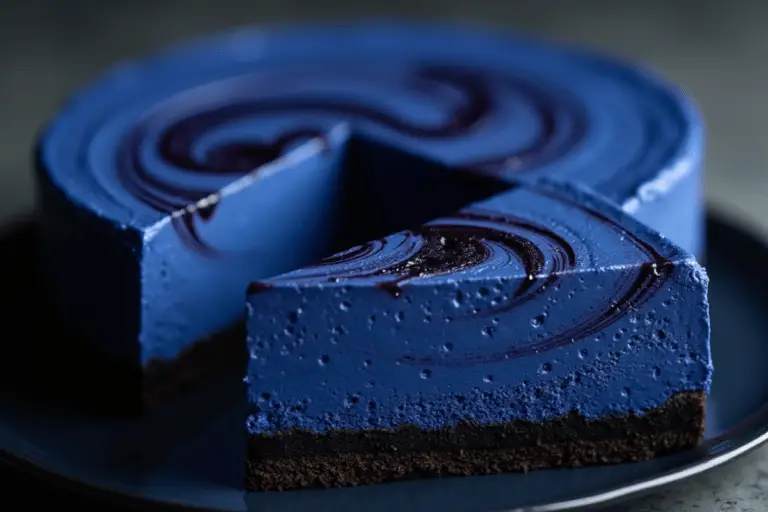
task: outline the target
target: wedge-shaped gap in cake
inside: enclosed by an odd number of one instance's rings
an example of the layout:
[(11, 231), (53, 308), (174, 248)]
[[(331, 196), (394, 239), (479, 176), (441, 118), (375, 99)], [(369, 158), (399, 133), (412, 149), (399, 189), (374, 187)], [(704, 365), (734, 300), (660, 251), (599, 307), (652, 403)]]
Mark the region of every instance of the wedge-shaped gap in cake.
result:
[(365, 137), (356, 135), (348, 139), (343, 166), (335, 178), (339, 180), (339, 200), (335, 207), (334, 216), (330, 220), (332, 234), (328, 240), (328, 249), (323, 256), (328, 256), (339, 251), (425, 223), (429, 221), (455, 212), (470, 204), (486, 199), (509, 189), (510, 185), (487, 175), (459, 168), (450, 168), (431, 160), (414, 155)]
[(363, 137), (334, 130), (324, 139), (314, 139), (247, 177), (223, 190), (213, 208), (203, 203), (176, 217), (145, 239), (142, 258), (141, 332), (142, 364), (154, 360), (173, 360), (187, 347), (233, 325), (242, 314), (245, 291), (249, 283), (311, 265), (336, 252), (439, 217), (507, 189), (508, 185), (491, 177), (460, 169), (454, 169)]

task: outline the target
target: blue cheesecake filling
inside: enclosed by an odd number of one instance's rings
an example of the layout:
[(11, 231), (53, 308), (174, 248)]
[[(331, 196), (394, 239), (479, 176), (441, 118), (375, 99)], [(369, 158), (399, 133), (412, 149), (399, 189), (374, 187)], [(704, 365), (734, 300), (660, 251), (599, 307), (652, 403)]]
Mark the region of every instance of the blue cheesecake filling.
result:
[(622, 213), (616, 207), (580, 190), (542, 183), (532, 187), (523, 186), (417, 227), (344, 251), (310, 267), (253, 284), (248, 297), (249, 399), (253, 411), (247, 426), (251, 434), (271, 434), (295, 428), (316, 432), (378, 428), (394, 429), (405, 424), (435, 430), (464, 421), (494, 425), (516, 420), (546, 421), (576, 411), (587, 418), (641, 412), (659, 406), (678, 392), (709, 389), (712, 369), (709, 341), (708, 278), (693, 257)]
[[(109, 352), (130, 360), (172, 359), (193, 343), (228, 326), (242, 315), (243, 284), (306, 266), (339, 249), (425, 221), (503, 190), (502, 182), (531, 181), (547, 176), (588, 186), (695, 254), (700, 248), (702, 127), (693, 107), (676, 91), (648, 72), (596, 56), (493, 33), (442, 26), (379, 23), (276, 31), (245, 30), (185, 45), (147, 59), (119, 66), (74, 97), (43, 134), (39, 144), (37, 168), (42, 195), (51, 289), (66, 318)], [(341, 183), (351, 167), (374, 175), (376, 167), (392, 174), (388, 181), (374, 178), (378, 194), (352, 194)], [(442, 176), (461, 171), (495, 176), (498, 184), (466, 187), (465, 180)], [(349, 137), (361, 139), (358, 161), (352, 166)], [(339, 219), (339, 201), (352, 202), (341, 208), (347, 220)], [(365, 216), (365, 228), (354, 225)]]

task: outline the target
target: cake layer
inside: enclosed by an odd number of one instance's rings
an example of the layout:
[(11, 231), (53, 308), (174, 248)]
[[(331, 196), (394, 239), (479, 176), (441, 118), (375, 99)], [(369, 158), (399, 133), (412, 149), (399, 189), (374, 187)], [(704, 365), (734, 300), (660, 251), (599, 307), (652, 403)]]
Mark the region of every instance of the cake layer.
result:
[(491, 426), (462, 423), (454, 428), (428, 431), (405, 427), (393, 431), (377, 430), (335, 432), (326, 436), (302, 432), (290, 432), (274, 437), (250, 436), (248, 450), (247, 487), (252, 490), (269, 491), (313, 487), (332, 487), (379, 483), (407, 478), (478, 475), (559, 467), (579, 467), (591, 465), (645, 460), (671, 452), (693, 448), (701, 441), (704, 431), (704, 392), (690, 392), (676, 395), (661, 406), (643, 414), (615, 415), (588, 421), (576, 413), (546, 422), (517, 421)]
[[(184, 45), (147, 59), (121, 65), (75, 96), (43, 133), (36, 152), (51, 288), (62, 315), (112, 355), (144, 364), (174, 359), (192, 344), (230, 326), (242, 315), (242, 283), (303, 267), (346, 245), (376, 237), (376, 230), (341, 218), (363, 218), (357, 207), (368, 207), (368, 218), (413, 224), (441, 214), (457, 200), (467, 204), (504, 187), (496, 183), (465, 194), (464, 179), (448, 176), (457, 170), (494, 175), (500, 182), (550, 176), (587, 185), (690, 250), (698, 251), (701, 232), (701, 127), (693, 109), (679, 93), (648, 72), (596, 56), (493, 33), (455, 27), (380, 23), (338, 27), (309, 27), (270, 31), (248, 29)], [(343, 185), (350, 134), (368, 142), (356, 172), (390, 172), (392, 176), (361, 201)], [(447, 189), (458, 193), (443, 202)], [(400, 230), (405, 225), (373, 227)], [(340, 214), (337, 204), (352, 205)], [(443, 174), (421, 170), (441, 167)], [(350, 230), (362, 239), (349, 240)]]

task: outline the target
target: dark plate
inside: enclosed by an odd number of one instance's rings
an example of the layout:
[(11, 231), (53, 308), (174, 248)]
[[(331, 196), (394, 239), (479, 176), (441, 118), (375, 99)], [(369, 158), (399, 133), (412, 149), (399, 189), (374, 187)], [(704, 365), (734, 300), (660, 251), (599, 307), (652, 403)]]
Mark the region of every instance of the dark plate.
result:
[(241, 489), (243, 442), (237, 381), (223, 383), (165, 408), (146, 419), (128, 419), (98, 413), (109, 403), (109, 396), (93, 393), (94, 386), (71, 370), (75, 341), (67, 337), (51, 318), (43, 301), (45, 282), (36, 270), (38, 246), (33, 222), (20, 223), (0, 236), (0, 279), (7, 304), (0, 316), (0, 451), (7, 460), (52, 482), (130, 506), (172, 505), (223, 511), (256, 510), (390, 510), (407, 511), (568, 510), (626, 499), (718, 466), (752, 449), (768, 439), (768, 375), (763, 368), (768, 356), (768, 314), (768, 247), (724, 221), (709, 220), (708, 269), (710, 273), (714, 356), (717, 370), (709, 402), (706, 441), (701, 449), (647, 462), (604, 467), (540, 471), (527, 474), (425, 480), (356, 488), (245, 495)]

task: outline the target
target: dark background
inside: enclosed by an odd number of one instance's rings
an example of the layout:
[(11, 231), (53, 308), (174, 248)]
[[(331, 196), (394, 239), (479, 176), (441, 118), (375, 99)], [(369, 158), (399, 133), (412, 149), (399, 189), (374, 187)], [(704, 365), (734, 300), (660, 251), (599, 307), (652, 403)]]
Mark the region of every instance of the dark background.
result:
[[(274, 0), (229, 1), (175, 0), (0, 0), (0, 222), (32, 209), (32, 192), (29, 171), (29, 146), (38, 128), (71, 91), (115, 60), (140, 54), (185, 37), (256, 22), (384, 16), (483, 21), (603, 49), (650, 63), (681, 84), (698, 100), (708, 123), (707, 180), (709, 202), (749, 222), (751, 227), (768, 235), (768, 174), (764, 170), (768, 149), (768, 1), (676, 0), (547, 0), (529, 1), (497, 0)], [(768, 450), (763, 449), (736, 463), (637, 503), (628, 512), (672, 511), (753, 512), (768, 510)], [(82, 511), (84, 503), (72, 504), (65, 496), (8, 472), (0, 472), (0, 511), (75, 506)]]

